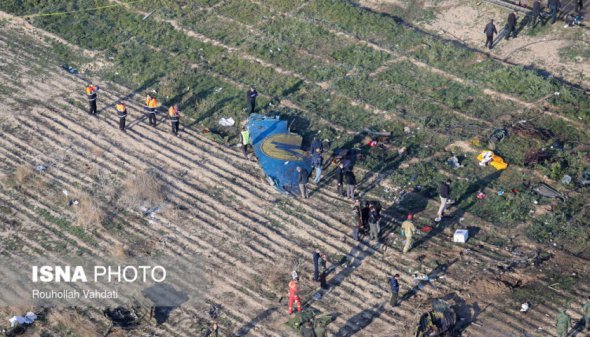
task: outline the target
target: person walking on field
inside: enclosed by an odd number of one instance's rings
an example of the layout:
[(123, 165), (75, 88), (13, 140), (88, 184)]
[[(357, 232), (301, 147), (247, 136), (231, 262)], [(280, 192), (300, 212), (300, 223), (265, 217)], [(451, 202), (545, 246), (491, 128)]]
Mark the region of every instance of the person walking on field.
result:
[(414, 215), (410, 214), (407, 216), (407, 220), (402, 223), (402, 230), (406, 240), (403, 250), (403, 254), (405, 254), (412, 248), (413, 242), (413, 235), (415, 232), (415, 227), (412, 221), (413, 220), (413, 216)]
[(320, 148), (316, 148), (316, 149), (312, 156), (311, 162), (312, 166), (315, 170), (315, 177), (313, 180), (313, 184), (318, 184), (320, 180), (322, 172), (323, 159)]
[(97, 92), (100, 88), (96, 85), (90, 84), (85, 88), (85, 91), (89, 105), (89, 109), (88, 113), (91, 115), (96, 115), (97, 113)]
[(355, 223), (352, 234), (354, 240), (356, 241), (360, 241), (360, 234), (364, 227), (363, 218), (362, 202), (358, 199), (355, 202), (353, 210), (353, 214)]
[(243, 126), (240, 135), (242, 146), (242, 150), (244, 155), (247, 159), (251, 159), (248, 151), (249, 147), (251, 148), (249, 130), (247, 126)]
[(125, 104), (121, 102), (118, 102), (115, 106), (119, 119), (119, 129), (124, 132), (126, 132), (125, 125), (126, 124), (127, 110)]
[(328, 272), (327, 263), (327, 258), (325, 254), (322, 254), (320, 259), (319, 262), (320, 282), (321, 288), (323, 289), (327, 289), (329, 288), (326, 280)]
[(379, 241), (380, 223), (379, 225), (380, 220), (380, 216), (377, 211), (374, 204), (371, 203), (369, 206), (369, 231), (370, 239), (371, 241), (375, 240)]
[(343, 182), (344, 182), (346, 189), (346, 197), (354, 201), (355, 193), (356, 178), (354, 174), (351, 170), (344, 172)]
[(554, 24), (557, 18), (558, 11), (561, 7), (561, 5), (560, 0), (548, 0), (548, 7), (550, 8), (551, 12), (551, 18), (552, 22), (550, 23)]
[(399, 288), (399, 281), (398, 283), (399, 274), (395, 274), (395, 275), (390, 277), (389, 282), (390, 287), (391, 291), (390, 305), (395, 308), (398, 304)]
[(506, 40), (509, 40), (511, 36), (516, 39), (516, 30), (517, 16), (517, 12), (515, 11), (508, 15), (507, 24), (507, 31)]
[(437, 217), (434, 221), (439, 222), (441, 221), (448, 204), (449, 200), (450, 192), (450, 186), (451, 180), (449, 179), (444, 182), (442, 182), (439, 186), (439, 194), (441, 202), (441, 204), (437, 213)]
[(560, 337), (566, 337), (571, 327), (571, 318), (564, 310), (560, 310), (560, 311), (556, 319), (556, 324), (557, 336)]
[(288, 288), (289, 286), (289, 293), (288, 291), (289, 296), (288, 313), (291, 314), (293, 313), (293, 304), (296, 303), (297, 305), (297, 311), (301, 313), (301, 303), (300, 298), (298, 292), (298, 278), (297, 274), (294, 270), (292, 273), (292, 279), (289, 283)]
[(171, 124), (171, 132), (176, 136), (178, 136), (179, 122), (180, 118), (180, 114), (179, 109), (177, 104), (174, 104), (176, 105), (170, 107), (169, 110), (169, 116)]
[(254, 87), (251, 87), (247, 92), (248, 113), (249, 114), (253, 113), (255, 110), (256, 101), (256, 97), (259, 95)]
[(497, 34), (497, 31), (492, 19), (485, 27), (484, 30), (485, 35), (486, 33), (486, 42), (485, 46), (491, 50), (493, 48), (494, 34)]
[(590, 296), (588, 296), (587, 301), (583, 306), (582, 308), (582, 312), (584, 320), (584, 325), (586, 330), (590, 330)]
[(307, 186), (309, 174), (306, 170), (298, 166), (296, 169), (298, 173), (298, 183), (301, 195), (302, 198), (307, 199), (308, 197)]
[(149, 124), (155, 127), (156, 127), (156, 115), (158, 107), (157, 99), (153, 97), (149, 94), (147, 94), (146, 99), (146, 109), (148, 112)]

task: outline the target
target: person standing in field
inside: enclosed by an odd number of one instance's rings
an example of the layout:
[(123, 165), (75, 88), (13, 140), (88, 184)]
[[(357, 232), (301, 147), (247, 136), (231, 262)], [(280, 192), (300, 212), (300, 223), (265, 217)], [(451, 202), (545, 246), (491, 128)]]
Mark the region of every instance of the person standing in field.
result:
[(156, 116), (157, 111), (158, 107), (158, 104), (156, 98), (155, 98), (149, 94), (147, 94), (146, 99), (146, 109), (148, 112), (149, 124), (155, 127), (156, 127), (156, 121), (157, 123)]
[(316, 148), (316, 149), (312, 156), (311, 162), (312, 166), (315, 170), (315, 177), (313, 180), (313, 184), (318, 184), (320, 180), (322, 172), (323, 159), (320, 148)]
[(446, 181), (441, 183), (439, 186), (439, 195), (441, 203), (441, 204), (437, 213), (437, 217), (434, 221), (439, 222), (441, 221), (448, 204), (449, 203), (450, 189), (451, 180), (447, 179)]
[(352, 170), (349, 170), (344, 172), (344, 178), (343, 176), (345, 186), (346, 188), (346, 197), (354, 201), (355, 193), (356, 178)]
[(308, 179), (309, 175), (307, 171), (299, 166), (296, 169), (298, 173), (298, 183), (301, 195), (302, 198), (307, 199), (308, 197), (307, 187)]
[(327, 280), (326, 280), (328, 272), (327, 263), (327, 258), (325, 254), (322, 254), (320, 259), (319, 262), (320, 282), (321, 288), (324, 289), (328, 289)]
[(558, 11), (561, 7), (561, 3), (560, 0), (548, 0), (548, 7), (550, 8), (551, 12), (551, 18), (552, 22), (550, 23), (554, 24), (557, 18)]
[(119, 119), (119, 129), (124, 132), (126, 132), (125, 125), (126, 124), (127, 110), (125, 104), (121, 102), (118, 102), (115, 106)]
[(412, 248), (413, 242), (413, 235), (415, 232), (415, 227), (412, 221), (413, 220), (413, 216), (414, 215), (410, 214), (407, 216), (407, 220), (402, 223), (402, 230), (406, 239), (405, 244), (403, 250), (403, 254), (405, 254)]
[(343, 163), (340, 163), (338, 166), (337, 170), (336, 168), (337, 184), (337, 192), (339, 196), (343, 196), (343, 183), (344, 171), (344, 167)]
[(582, 312), (584, 321), (584, 327), (586, 330), (590, 330), (590, 296), (588, 296), (587, 301), (583, 306), (582, 308)]
[(532, 15), (531, 26), (534, 27), (536, 26), (537, 21), (540, 17), (541, 11), (541, 4), (539, 0), (535, 0), (533, 4)]
[(399, 278), (399, 274), (395, 274), (395, 275), (390, 277), (389, 282), (391, 292), (390, 305), (395, 308), (398, 304), (399, 288), (399, 284), (398, 280)]
[(564, 310), (560, 310), (560, 311), (556, 319), (556, 324), (557, 336), (560, 337), (566, 337), (571, 327), (571, 318)]
[(296, 303), (297, 305), (297, 311), (301, 313), (301, 301), (298, 292), (298, 278), (297, 274), (294, 270), (292, 273), (292, 279), (289, 283), (288, 287), (289, 289), (288, 294), (289, 296), (288, 313), (291, 314), (293, 313), (293, 304)]
[(322, 141), (317, 138), (317, 136), (314, 136), (311, 143), (310, 148), (310, 153), (313, 155), (317, 150), (317, 149), (321, 150), (318, 152), (323, 153), (323, 145)]
[(374, 204), (372, 202), (369, 206), (369, 231), (370, 239), (371, 241), (375, 240), (379, 241), (380, 223), (379, 225), (380, 220), (380, 216)]
[(97, 92), (100, 88), (96, 85), (90, 84), (85, 88), (85, 91), (89, 105), (89, 109), (88, 113), (91, 115), (96, 115), (97, 113)]
[(517, 13), (516, 11), (515, 11), (508, 15), (507, 24), (507, 31), (506, 40), (509, 40), (511, 36), (512, 37), (515, 38), (516, 36)]
[(178, 136), (179, 122), (180, 118), (180, 114), (179, 109), (177, 104), (174, 104), (176, 105), (170, 107), (169, 110), (169, 116), (171, 124), (171, 132), (176, 136)]
[(485, 27), (484, 32), (486, 35), (486, 42), (485, 46), (491, 50), (493, 48), (494, 34), (497, 34), (497, 31), (492, 19)]
[(312, 255), (313, 259), (314, 269), (313, 279), (315, 282), (319, 282), (319, 262), (321, 255), (320, 249), (318, 248), (316, 248)]
[(250, 159), (249, 152), (248, 153), (249, 146), (251, 149), (249, 130), (247, 126), (243, 126), (240, 135), (242, 145), (242, 149), (244, 156), (248, 159)]
[(253, 113), (255, 110), (256, 100), (256, 96), (257, 98), (258, 94), (255, 88), (252, 86), (247, 92), (248, 113), (249, 114)]

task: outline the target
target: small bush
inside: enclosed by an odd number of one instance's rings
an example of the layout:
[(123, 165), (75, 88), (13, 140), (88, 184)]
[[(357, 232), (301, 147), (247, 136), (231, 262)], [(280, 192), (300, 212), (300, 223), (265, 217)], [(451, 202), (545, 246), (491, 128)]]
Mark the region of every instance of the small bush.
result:
[(121, 197), (120, 202), (123, 206), (135, 209), (142, 208), (151, 208), (156, 206), (163, 202), (164, 198), (164, 188), (156, 175), (152, 172), (141, 172), (141, 173), (131, 176), (124, 182), (124, 191)]
[(83, 195), (79, 200), (79, 204), (77, 205), (76, 218), (76, 225), (86, 229), (95, 227), (101, 224), (105, 218), (105, 214), (104, 210), (100, 207), (94, 199), (88, 195)]
[(16, 167), (12, 177), (14, 182), (17, 187), (21, 187), (35, 174), (30, 166), (25, 164), (22, 164)]

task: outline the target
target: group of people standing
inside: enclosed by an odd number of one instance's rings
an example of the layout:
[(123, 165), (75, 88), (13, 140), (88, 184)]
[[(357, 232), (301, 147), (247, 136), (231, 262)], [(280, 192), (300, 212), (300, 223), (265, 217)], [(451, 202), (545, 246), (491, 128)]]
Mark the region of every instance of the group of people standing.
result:
[[(148, 93), (146, 97), (144, 109), (146, 111), (149, 124), (156, 128), (157, 125), (157, 116), (160, 112), (160, 106), (157, 100), (153, 95)], [(97, 115), (97, 93), (99, 89), (98, 85), (89, 84), (85, 89), (85, 91), (89, 105), (89, 109), (88, 113), (91, 115)], [(179, 107), (176, 103), (168, 108), (168, 119), (171, 124), (171, 133), (178, 136), (180, 120), (180, 114)], [(124, 132), (126, 132), (126, 121), (128, 113), (126, 104), (122, 101), (116, 101), (115, 108), (119, 122), (119, 129)]]
[[(540, 0), (535, 0), (532, 5), (532, 9), (529, 15), (531, 16), (530, 23), (531, 27), (535, 27), (538, 21), (542, 24), (545, 24), (544, 18), (548, 17), (544, 13), (543, 7)], [(517, 33), (516, 24), (517, 26), (518, 15), (517, 11), (513, 11), (508, 16), (504, 34), (506, 39), (515, 38)], [(499, 34), (492, 18), (485, 27), (484, 32), (486, 39), (485, 47), (492, 49), (494, 44), (494, 35)], [(561, 4), (560, 0), (547, 0), (547, 7), (550, 11), (550, 16), (551, 24), (555, 23), (557, 19), (558, 13), (561, 8)], [(583, 8), (583, 0), (576, 0), (576, 11), (580, 16)]]

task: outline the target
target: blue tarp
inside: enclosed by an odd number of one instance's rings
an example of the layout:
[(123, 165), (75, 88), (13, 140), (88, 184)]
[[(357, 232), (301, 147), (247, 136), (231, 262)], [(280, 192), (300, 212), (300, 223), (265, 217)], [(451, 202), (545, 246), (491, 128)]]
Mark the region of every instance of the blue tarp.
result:
[(301, 149), (302, 137), (296, 133), (289, 133), (288, 122), (284, 120), (280, 120), (278, 116), (274, 117), (269, 117), (257, 114), (253, 114), (249, 117), (247, 125), (250, 133), (250, 141), (261, 166), (268, 178), (279, 191), (288, 193), (299, 194), (297, 180), (298, 173), (296, 170), (297, 166), (303, 167), (309, 175), (311, 171), (311, 158), (309, 154)]

